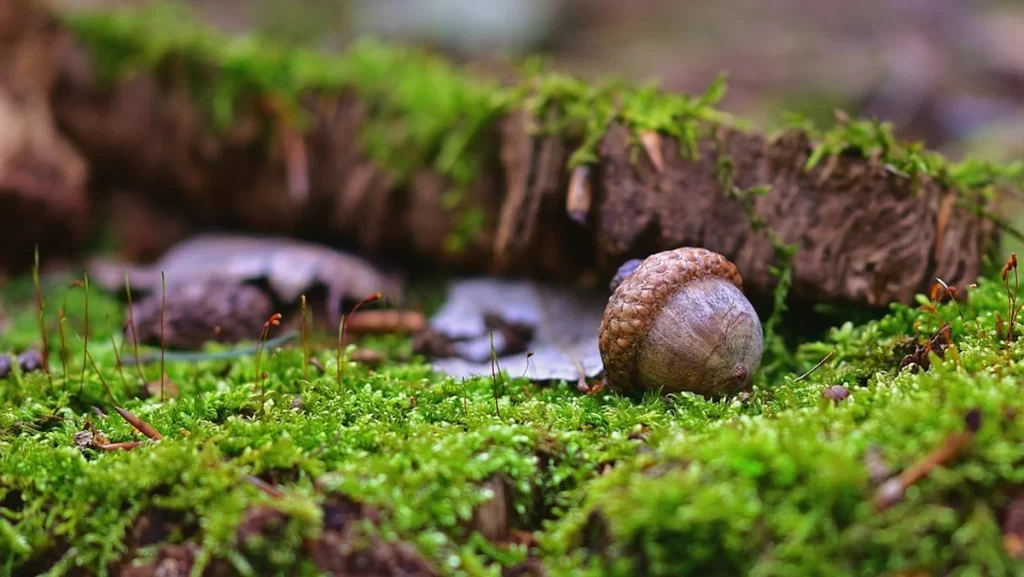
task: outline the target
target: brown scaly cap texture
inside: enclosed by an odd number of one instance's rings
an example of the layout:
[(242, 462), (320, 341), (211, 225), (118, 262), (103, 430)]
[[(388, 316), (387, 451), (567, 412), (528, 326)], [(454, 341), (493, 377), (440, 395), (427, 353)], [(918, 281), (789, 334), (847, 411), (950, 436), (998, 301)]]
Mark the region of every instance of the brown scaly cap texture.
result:
[(621, 391), (637, 389), (643, 387), (636, 377), (636, 362), (637, 350), (643, 336), (674, 292), (685, 283), (710, 277), (726, 279), (742, 291), (742, 280), (735, 265), (720, 254), (702, 248), (682, 247), (650, 255), (632, 273), (625, 278), (610, 297), (600, 328), (600, 348), (608, 386)]

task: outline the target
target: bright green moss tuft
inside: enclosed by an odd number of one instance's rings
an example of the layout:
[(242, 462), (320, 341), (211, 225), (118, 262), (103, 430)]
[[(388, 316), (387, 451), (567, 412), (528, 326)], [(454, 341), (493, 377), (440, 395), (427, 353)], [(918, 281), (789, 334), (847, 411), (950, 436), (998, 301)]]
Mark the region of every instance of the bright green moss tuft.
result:
[[(752, 567), (757, 575), (813, 574), (874, 575), (910, 569), (978, 571), (988, 575), (1012, 574), (1016, 568), (1002, 550), (999, 515), (1024, 475), (1024, 431), (1014, 416), (1024, 409), (1018, 393), (1023, 349), (995, 338), (996, 312), (1006, 318), (1007, 298), (1002, 283), (983, 279), (966, 306), (943, 305), (938, 313), (952, 328), (956, 344), (926, 372), (897, 371), (905, 347), (933, 334), (940, 322), (920, 307), (897, 306), (882, 320), (834, 329), (825, 341), (802, 346), (792, 357), (802, 372), (834, 350), (832, 359), (804, 380), (791, 373), (776, 378), (745, 401), (712, 402), (688, 394), (631, 401), (610, 393), (585, 397), (568, 385), (545, 387), (511, 379), (497, 386), (488, 378), (457, 382), (432, 374), (422, 362), (390, 363), (374, 371), (351, 363), (338, 391), (334, 350), (316, 353), (327, 373), (304, 382), (299, 349), (284, 349), (263, 359), (269, 374), (265, 417), (260, 418), (254, 359), (168, 366), (182, 396), (165, 401), (136, 398), (140, 386), (130, 371), (121, 382), (110, 340), (94, 336), (90, 349), (119, 403), (160, 430), (166, 438), (124, 453), (77, 449), (74, 434), (92, 425), (115, 443), (142, 438), (113, 411), (97, 376), (90, 371), (79, 394), (81, 344), (72, 346), (67, 383), (57, 369), (53, 391), (40, 372), (0, 381), (0, 542), (10, 553), (14, 569), (39, 556), (96, 572), (126, 554), (126, 540), (140, 516), (158, 513), (175, 521), (175, 530), (162, 542), (200, 544), (203, 563), (227, 562), (258, 573), (302, 574), (311, 568), (300, 543), (322, 531), (322, 503), (339, 494), (382, 510), (381, 537), (409, 541), (451, 575), (480, 574), (486, 567), (521, 562), (526, 552), (517, 546), (493, 545), (467, 529), (475, 509), (488, 498), (483, 483), (497, 476), (508, 479), (513, 501), (513, 527), (538, 535), (544, 561), (557, 574), (576, 574), (587, 565), (593, 574), (722, 575)], [(898, 472), (963, 428), (963, 415), (974, 408), (982, 414), (982, 428), (967, 455), (921, 480), (900, 504), (881, 514), (870, 509), (874, 489), (862, 459), (874, 445)], [(286, 523), (273, 533), (274, 548), (259, 540), (237, 543), (238, 527), (256, 504), (287, 512)], [(11, 327), (11, 342), (31, 342), (36, 325), (28, 313)], [(822, 389), (836, 383), (850, 387), (853, 396), (837, 407), (821, 399)], [(243, 473), (272, 480), (287, 496), (277, 501), (244, 480)], [(385, 338), (364, 343), (392, 355), (408, 350), (404, 339)], [(597, 543), (603, 530), (608, 547), (587, 562), (583, 545)], [(114, 309), (108, 297), (90, 294), (90, 310)], [(92, 322), (96, 335), (110, 335), (119, 321)], [(303, 411), (289, 409), (296, 394), (303, 396)], [(48, 290), (47, 303), (58, 299), (64, 288)]]
[[(702, 431), (677, 431), (661, 439), (653, 453), (627, 463), (588, 485), (586, 505), (564, 518), (551, 533), (552, 555), (571, 567), (586, 565), (578, 546), (588, 541), (594, 549), (592, 512), (607, 524), (605, 562), (591, 561), (600, 574), (703, 575), (755, 574), (760, 575), (816, 574), (869, 575), (922, 571), (932, 574), (1014, 575), (1021, 569), (1001, 548), (1001, 513), (1024, 477), (1024, 429), (1017, 416), (1024, 407), (1019, 392), (1024, 350), (1018, 341), (1007, 346), (995, 337), (995, 313), (1006, 315), (1007, 299), (1000, 282), (984, 282), (972, 296), (979, 322), (965, 309), (966, 325), (953, 305), (942, 306), (942, 314), (952, 326), (956, 344), (926, 372), (896, 371), (902, 356), (894, 350), (918, 322), (926, 332), (938, 327), (925, 311), (899, 306), (885, 319), (857, 328), (846, 326), (833, 332), (828, 341), (801, 349), (808, 362), (835, 349), (834, 360), (802, 382), (784, 377), (766, 396), (762, 415), (724, 420)], [(864, 459), (870, 447), (878, 447), (896, 473), (906, 468), (942, 443), (948, 435), (964, 430), (964, 415), (973, 410), (980, 411), (982, 426), (965, 457), (948, 462), (908, 490), (902, 502), (881, 513), (872, 509), (874, 491)], [(820, 397), (822, 389), (836, 383), (849, 387), (853, 395), (837, 407)]]

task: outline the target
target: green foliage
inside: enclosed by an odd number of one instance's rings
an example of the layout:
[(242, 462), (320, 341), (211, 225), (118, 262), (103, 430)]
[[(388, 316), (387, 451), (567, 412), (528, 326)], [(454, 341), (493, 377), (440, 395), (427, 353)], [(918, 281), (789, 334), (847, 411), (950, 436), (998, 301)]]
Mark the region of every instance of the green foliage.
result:
[[(903, 356), (934, 333), (940, 322), (922, 306), (895, 306), (883, 320), (838, 326), (824, 341), (769, 353), (786, 364), (768, 367), (751, 398), (711, 401), (686, 394), (630, 400), (608, 392), (587, 396), (565, 383), (543, 386), (505, 375), (504, 387), (484, 378), (461, 382), (432, 373), (422, 359), (398, 362), (410, 347), (406, 339), (376, 338), (363, 343), (393, 359), (374, 370), (349, 362), (338, 391), (335, 350), (315, 351), (326, 372), (305, 381), (298, 345), (264, 355), (260, 366), (270, 374), (262, 408), (253, 358), (167, 365), (181, 395), (164, 401), (145, 395), (135, 370), (119, 370), (121, 306), (107, 295), (89, 289), (89, 351), (102, 374), (83, 362), (85, 287), (47, 286), (43, 313), (54, 384), (41, 371), (0, 380), (0, 574), (16, 574), (33, 565), (66, 575), (76, 567), (99, 575), (128, 552), (125, 541), (140, 516), (158, 512), (175, 521), (166, 542), (199, 544), (201, 567), (222, 560), (253, 574), (306, 574), (311, 570), (299, 543), (322, 532), (321, 504), (337, 493), (382, 508), (381, 536), (411, 542), (449, 575), (492, 575), (525, 557), (522, 547), (488, 543), (465, 528), (476, 507), (488, 497), (482, 483), (498, 474), (511, 480), (515, 528), (536, 533), (542, 558), (554, 574), (749, 575), (872, 575), (917, 569), (960, 576), (1020, 573), (1001, 547), (1001, 513), (1024, 479), (1024, 431), (1015, 416), (1021, 413), (1022, 345), (996, 338), (997, 313), (1007, 319), (1008, 298), (999, 280), (982, 279), (961, 312), (952, 304), (938, 307), (957, 343), (925, 373), (897, 369)], [(299, 99), (306, 90), (354, 90), (367, 105), (369, 123), (362, 141), (371, 157), (405, 177), (428, 165), (465, 187), (480, 167), (483, 137), (499, 114), (524, 102), (542, 130), (564, 135), (577, 144), (569, 166), (596, 162), (596, 146), (608, 123), (621, 120), (638, 133), (653, 130), (679, 137), (689, 155), (700, 124), (732, 121), (714, 108), (725, 86), (721, 80), (699, 97), (666, 95), (651, 85), (632, 90), (612, 81), (597, 85), (530, 68), (519, 85), (503, 86), (472, 78), (425, 54), (363, 40), (338, 58), (277, 46), (252, 36), (227, 40), (198, 26), (165, 4), (149, 11), (109, 12), (69, 19), (109, 80), (142, 69), (184, 69), (220, 126), (229, 124), (237, 108), (268, 93), (290, 105), (301, 123)], [(896, 173), (938, 176), (966, 189), (986, 191), (999, 179), (1021, 177), (1021, 166), (996, 167), (971, 161), (955, 164), (893, 140), (882, 124), (848, 123), (822, 135), (815, 161), (854, 149), (884, 158)], [(876, 445), (896, 471), (907, 467), (962, 427), (967, 410), (980, 410), (983, 424), (966, 455), (945, 464), (917, 483), (894, 508), (875, 513), (864, 457)], [(4, 350), (21, 351), (40, 342), (30, 278), (13, 284), (4, 295), (12, 323), (0, 342)], [(274, 542), (236, 543), (238, 525), (257, 504), (289, 514)], [(80, 450), (73, 437), (92, 426), (114, 442), (144, 441), (132, 451)], [(115, 401), (164, 433), (161, 441), (145, 440), (112, 409)], [(783, 310), (790, 254), (780, 240), (776, 245), (780, 282), (776, 310)], [(270, 478), (286, 497), (276, 500), (245, 480), (244, 474)], [(821, 391), (829, 385), (847, 385), (853, 394), (839, 406), (822, 400)], [(67, 310), (67, 378), (61, 368), (58, 309)], [(450, 206), (467, 209), (466, 237), (480, 218), (454, 194)], [(764, 190), (725, 189), (746, 202)], [(584, 547), (604, 532), (608, 547)], [(143, 380), (157, 380), (157, 367), (147, 367)], [(304, 410), (289, 409), (296, 395), (303, 397)], [(796, 377), (832, 355), (807, 378)]]
[(924, 174), (962, 193), (990, 195), (996, 187), (1010, 186), (1019, 188), (1024, 185), (1024, 162), (995, 163), (969, 157), (954, 163), (938, 152), (925, 149), (923, 142), (902, 142), (894, 137), (891, 123), (876, 120), (850, 119), (841, 114), (834, 124), (825, 130), (817, 130), (813, 125), (797, 115), (790, 115), (790, 125), (806, 131), (817, 144), (805, 167), (812, 168), (827, 158), (852, 152), (870, 158), (878, 158), (893, 174), (912, 179), (916, 185)]
[[(630, 400), (608, 392), (587, 396), (565, 383), (546, 387), (511, 377), (499, 388), (488, 377), (460, 382), (435, 374), (419, 359), (390, 362), (374, 370), (349, 362), (338, 391), (334, 350), (315, 352), (325, 371), (306, 382), (298, 345), (265, 355), (260, 365), (270, 373), (262, 418), (253, 358), (168, 365), (168, 376), (182, 392), (177, 398), (144, 397), (137, 377), (116, 369), (119, 318), (92, 319), (89, 350), (118, 403), (165, 435), (159, 442), (144, 439), (116, 413), (98, 374), (89, 369), (80, 392), (82, 338), (69, 337), (69, 378), (60, 375), (59, 340), (50, 335), (53, 389), (42, 372), (16, 373), (0, 382), (0, 548), (8, 554), (7, 574), (34, 560), (50, 568), (80, 566), (97, 575), (128, 552), (126, 542), (140, 516), (158, 514), (175, 521), (164, 543), (196, 542), (204, 567), (220, 559), (258, 574), (304, 574), (311, 569), (300, 544), (322, 532), (322, 504), (339, 494), (382, 509), (381, 537), (411, 542), (449, 575), (489, 574), (495, 567), (519, 563), (526, 553), (520, 546), (493, 544), (466, 529), (475, 509), (489, 497), (483, 484), (497, 474), (508, 479), (513, 498), (513, 526), (540, 538), (538, 551), (554, 574), (793, 574), (873, 575), (918, 568), (955, 574), (1011, 575), (1016, 568), (1001, 546), (1000, 513), (1024, 477), (1024, 430), (1013, 416), (1024, 410), (1018, 391), (1024, 348), (996, 337), (997, 314), (1008, 319), (1008, 297), (1000, 281), (982, 279), (967, 305), (942, 304), (935, 316), (923, 306), (895, 306), (885, 318), (856, 327), (849, 323), (832, 330), (825, 342), (805, 344), (793, 353), (794, 368), (803, 373), (831, 352), (829, 360), (806, 378), (784, 373), (746, 399), (711, 401), (686, 394)], [(962, 427), (963, 414), (979, 409), (983, 425), (965, 457), (947, 463), (917, 483), (895, 507), (879, 514), (870, 508), (874, 489), (863, 460), (870, 447), (880, 447), (895, 471), (904, 469)], [(12, 286), (5, 303), (25, 312), (14, 317), (3, 346), (38, 344), (38, 323), (27, 279)], [(901, 357), (938, 330), (940, 319), (949, 323), (956, 344), (926, 372), (898, 371)], [(272, 541), (237, 542), (239, 523), (258, 504), (289, 514)], [(144, 440), (135, 450), (110, 452), (75, 447), (75, 433), (93, 427), (113, 442)], [(84, 313), (84, 287), (48, 286), (45, 302), (66, 302), (69, 319)], [(380, 336), (362, 343), (393, 358), (409, 352), (406, 338)], [(244, 474), (271, 479), (286, 497), (276, 500), (246, 481)], [(118, 308), (111, 298), (90, 288), (90, 311), (102, 315)], [(849, 386), (853, 396), (837, 406), (820, 398), (825, 386)], [(596, 532), (594, 519), (601, 519), (608, 544), (598, 556), (585, 556)], [(57, 311), (47, 305), (43, 319), (53, 327)], [(305, 401), (302, 411), (289, 408), (296, 394)], [(69, 334), (82, 329), (69, 321)]]
[[(762, 414), (721, 420), (704, 430), (680, 432), (667, 436), (646, 456), (628, 461), (589, 485), (585, 506), (562, 519), (548, 536), (551, 555), (564, 570), (590, 565), (596, 574), (701, 575), (879, 575), (913, 571), (949, 575), (1019, 575), (1020, 567), (1003, 551), (1000, 533), (1002, 511), (1024, 477), (1024, 427), (1016, 416), (1024, 407), (1019, 392), (1024, 350), (1017, 341), (1007, 346), (996, 337), (996, 313), (1007, 314), (1007, 297), (1000, 282), (985, 281), (971, 296), (979, 321), (964, 307), (963, 318), (954, 304), (940, 307), (942, 317), (951, 324), (956, 344), (926, 372), (898, 371), (904, 342), (918, 325), (925, 337), (939, 325), (923, 308), (897, 306), (887, 318), (856, 328), (848, 324), (833, 331), (825, 342), (807, 345), (798, 352), (809, 366), (833, 350), (833, 359), (803, 382), (789, 375), (764, 395)], [(980, 410), (982, 426), (964, 456), (945, 462), (910, 489), (896, 506), (878, 513), (872, 506), (877, 487), (871, 482), (865, 460), (868, 451), (879, 447), (886, 461), (898, 474), (964, 428), (964, 414)], [(592, 514), (605, 521), (609, 545), (601, 562), (586, 562), (581, 545), (594, 541)], [(839, 405), (821, 399), (821, 390), (830, 385), (848, 386), (853, 395)]]

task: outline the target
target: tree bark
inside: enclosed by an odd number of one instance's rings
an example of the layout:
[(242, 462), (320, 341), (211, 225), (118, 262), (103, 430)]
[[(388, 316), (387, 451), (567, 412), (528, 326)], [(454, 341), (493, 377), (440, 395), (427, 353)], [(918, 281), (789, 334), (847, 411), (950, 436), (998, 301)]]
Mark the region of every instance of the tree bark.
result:
[[(313, 123), (303, 135), (289, 131), (266, 98), (242, 102), (228, 132), (217, 133), (191, 95), (184, 75), (172, 65), (135, 75), (108, 89), (97, 83), (89, 54), (64, 30), (67, 41), (54, 70), (56, 81), (49, 94), (57, 127), (77, 147), (95, 175), (92, 194), (101, 199), (103, 190), (132, 191), (144, 204), (189, 224), (160, 241), (130, 243), (151, 248), (127, 256), (142, 259), (193, 229), (214, 227), (291, 235), (338, 244), (415, 269), (446, 269), (516, 275), (594, 285), (609, 280), (623, 260), (685, 245), (701, 246), (721, 253), (737, 264), (749, 294), (768, 296), (778, 281), (771, 269), (780, 264), (769, 231), (798, 247), (793, 261), (791, 294), (802, 299), (873, 306), (910, 301), (940, 278), (952, 286), (973, 283), (997, 231), (993, 223), (955, 201), (958, 194), (924, 175), (916, 185), (878, 161), (849, 154), (804, 170), (813, 146), (805, 133), (791, 130), (776, 139), (719, 125), (700, 139), (697, 159), (686, 159), (673, 137), (659, 137), (660, 171), (622, 124), (613, 122), (599, 143), (598, 160), (583, 179), (565, 168), (574, 143), (558, 137), (532, 135), (528, 114), (515, 110), (490, 128), (483, 146), (487, 160), (464, 203), (482, 209), (483, 225), (461, 253), (445, 249), (448, 236), (460, 223), (464, 213), (444, 207), (441, 199), (451, 182), (426, 166), (401, 185), (363, 153), (358, 140), (368, 117), (367, 105), (352, 93), (309, 93), (303, 103)], [(740, 189), (768, 185), (772, 191), (755, 199), (753, 206), (766, 228), (753, 231), (747, 206), (723, 189), (721, 160), (731, 161), (731, 181)], [(143, 234), (126, 224), (122, 234)], [(574, 193), (571, 211), (566, 208), (570, 188)]]

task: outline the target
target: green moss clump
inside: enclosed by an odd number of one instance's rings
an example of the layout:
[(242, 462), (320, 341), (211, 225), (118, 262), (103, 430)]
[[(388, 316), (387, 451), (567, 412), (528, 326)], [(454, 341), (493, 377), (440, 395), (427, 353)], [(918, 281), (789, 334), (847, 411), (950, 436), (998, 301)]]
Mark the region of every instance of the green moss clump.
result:
[[(833, 331), (828, 340), (801, 349), (808, 362), (833, 351), (834, 359), (803, 382), (794, 377), (782, 378), (767, 397), (771, 399), (760, 416), (731, 419), (701, 431), (681, 431), (664, 439), (654, 452), (628, 462), (590, 484), (585, 505), (564, 518), (550, 534), (553, 558), (564, 568), (589, 569), (594, 575), (731, 575), (735, 574), (778, 575), (802, 574), (875, 575), (921, 572), (934, 575), (1016, 575), (1022, 567), (1004, 551), (1001, 539), (1002, 510), (1019, 493), (1024, 471), (1024, 428), (1017, 416), (1024, 407), (1018, 386), (1024, 371), (1024, 350), (1018, 341), (1007, 344), (996, 337), (997, 313), (1007, 314), (1007, 297), (1000, 282), (985, 281), (971, 296), (979, 318), (948, 304), (940, 309), (957, 338), (942, 358), (932, 353), (929, 371), (897, 370), (905, 340), (917, 324), (926, 336), (939, 325), (923, 308), (896, 307), (887, 318), (856, 328), (848, 325)], [(928, 476), (907, 489), (898, 504), (879, 513), (873, 506), (879, 486), (870, 479), (865, 458), (876, 447), (897, 474), (965, 428), (964, 416), (973, 411), (981, 414), (981, 426), (964, 454), (945, 461)], [(819, 396), (830, 385), (846, 385), (853, 395), (838, 405)]]
[(817, 144), (806, 164), (807, 169), (817, 166), (825, 159), (851, 153), (879, 160), (894, 174), (910, 179), (917, 185), (922, 175), (928, 175), (942, 185), (950, 187), (962, 194), (992, 196), (997, 188), (1009, 186), (1018, 187), (1024, 185), (1024, 162), (995, 163), (975, 158), (966, 158), (958, 162), (952, 162), (940, 153), (926, 149), (922, 142), (904, 142), (894, 137), (892, 123), (876, 120), (851, 119), (841, 114), (826, 130), (818, 129), (805, 117), (790, 113), (787, 120), (788, 127), (804, 130)]
[[(89, 350), (103, 374), (81, 373), (83, 289), (49, 288), (46, 303), (68, 301), (69, 378), (59, 369), (59, 340), (50, 335), (54, 384), (39, 371), (0, 379), (0, 550), (9, 552), (5, 575), (40, 566), (61, 575), (75, 566), (96, 575), (128, 554), (153, 555), (159, 545), (190, 542), (201, 548), (200, 566), (222, 563), (258, 574), (306, 574), (313, 570), (300, 544), (323, 533), (323, 505), (338, 495), (380, 508), (383, 522), (372, 530), (383, 539), (408, 541), (449, 575), (479, 575), (521, 562), (529, 552), (521, 545), (489, 543), (468, 528), (474, 512), (488, 497), (483, 483), (499, 475), (510, 482), (513, 527), (537, 536), (539, 556), (554, 574), (715, 575), (747, 570), (760, 575), (838, 573), (872, 575), (916, 569), (955, 574), (1012, 575), (1018, 568), (1002, 549), (999, 515), (1024, 478), (1024, 431), (1014, 416), (1024, 409), (1018, 391), (1024, 348), (996, 337), (997, 314), (1007, 318), (1007, 294), (997, 276), (970, 292), (970, 306), (894, 306), (885, 319), (835, 328), (823, 342), (804, 345), (793, 354), (797, 370), (806, 371), (831, 352), (828, 362), (805, 378), (783, 373), (745, 399), (713, 402), (688, 394), (630, 400), (611, 393), (580, 395), (570, 385), (542, 386), (511, 377), (460, 382), (435, 374), (420, 360), (390, 362), (374, 370), (349, 362), (340, 390), (335, 381), (335, 350), (315, 352), (326, 371), (305, 381), (300, 348), (284, 348), (261, 359), (268, 374), (263, 417), (254, 359), (168, 365), (168, 375), (182, 394), (165, 401), (140, 395), (139, 377), (116, 369), (119, 318), (92, 319)], [(979, 410), (982, 426), (963, 457), (948, 462), (907, 490), (904, 500), (881, 514), (871, 508), (875, 490), (863, 459), (877, 445), (896, 472), (907, 467), (962, 427), (965, 412)], [(938, 330), (940, 318), (950, 326), (956, 344), (925, 371), (897, 370), (903, 355)], [(22, 314), (15, 316), (2, 348), (32, 343), (39, 325), (23, 280), (5, 296)], [(257, 505), (285, 514), (271, 546), (238, 542), (239, 526)], [(174, 529), (157, 543), (130, 552), (130, 536), (141, 517), (169, 519)], [(115, 413), (101, 381), (106, 381), (118, 403), (163, 433), (161, 442), (147, 441)], [(134, 450), (111, 452), (76, 447), (76, 432), (99, 430), (112, 442), (145, 441)], [(393, 359), (408, 352), (407, 340), (391, 336), (363, 342)], [(847, 385), (853, 395), (838, 406), (821, 398), (822, 389), (832, 385)], [(92, 288), (89, 312), (116, 311), (115, 301)], [(285, 495), (276, 499), (246, 481), (245, 474), (269, 480)], [(303, 396), (303, 410), (289, 408), (296, 395)], [(45, 317), (51, 327), (57, 314), (47, 305)], [(146, 380), (156, 380), (157, 367), (147, 367)]]

